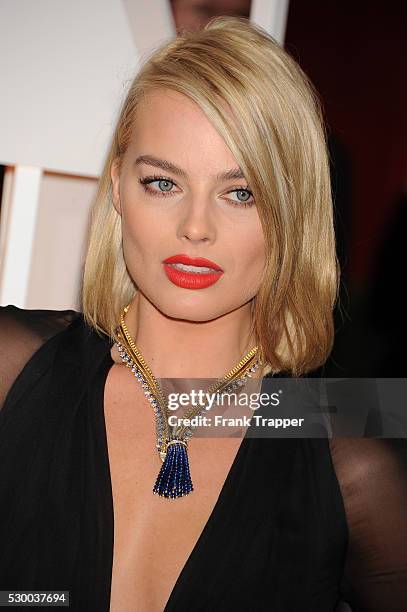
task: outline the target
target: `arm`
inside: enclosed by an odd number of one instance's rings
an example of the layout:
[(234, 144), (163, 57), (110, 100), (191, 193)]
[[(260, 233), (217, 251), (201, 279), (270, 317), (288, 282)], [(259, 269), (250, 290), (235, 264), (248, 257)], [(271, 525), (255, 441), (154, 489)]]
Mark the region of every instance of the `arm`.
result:
[(30, 310), (19, 309), (14, 306), (0, 307), (0, 411), (10, 389), (25, 365), (37, 350), (51, 337), (64, 329), (78, 315), (74, 311)]
[(407, 608), (407, 439), (391, 438), (387, 439), (373, 438), (333, 438), (330, 442), (332, 460), (342, 494), (349, 532), (349, 542), (342, 584), (342, 598), (349, 603), (353, 612), (405, 612)]

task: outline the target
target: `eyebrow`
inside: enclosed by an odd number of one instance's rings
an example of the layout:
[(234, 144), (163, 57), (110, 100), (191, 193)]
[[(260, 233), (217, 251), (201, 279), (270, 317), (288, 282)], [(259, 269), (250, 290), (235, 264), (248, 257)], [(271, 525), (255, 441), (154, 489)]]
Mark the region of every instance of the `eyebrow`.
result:
[[(171, 162), (167, 160), (160, 159), (149, 155), (142, 155), (136, 158), (134, 165), (136, 166), (143, 163), (152, 166), (171, 172), (176, 175), (187, 179), (187, 175), (186, 171), (180, 168)], [(225, 171), (216, 175), (215, 177), (218, 181), (222, 181), (234, 179), (245, 179), (244, 175), (240, 168), (236, 167)]]

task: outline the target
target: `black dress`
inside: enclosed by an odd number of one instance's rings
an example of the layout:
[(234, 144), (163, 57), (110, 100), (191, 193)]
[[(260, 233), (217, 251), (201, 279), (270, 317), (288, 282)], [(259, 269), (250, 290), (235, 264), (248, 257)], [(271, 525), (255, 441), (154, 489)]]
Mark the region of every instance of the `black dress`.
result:
[[(334, 612), (340, 602), (349, 602), (352, 612), (406, 612), (407, 606), (407, 445), (405, 439), (353, 438), (305, 438), (265, 439), (244, 437), (215, 506), (169, 597), (165, 612), (233, 611), (308, 612)], [(103, 401), (104, 385), (111, 365), (110, 340), (85, 326), (82, 316), (71, 311), (24, 311), (11, 306), (0, 309), (0, 407), (4, 401), (0, 416), (0, 590), (70, 590), (71, 611), (109, 612), (113, 551), (114, 515)]]

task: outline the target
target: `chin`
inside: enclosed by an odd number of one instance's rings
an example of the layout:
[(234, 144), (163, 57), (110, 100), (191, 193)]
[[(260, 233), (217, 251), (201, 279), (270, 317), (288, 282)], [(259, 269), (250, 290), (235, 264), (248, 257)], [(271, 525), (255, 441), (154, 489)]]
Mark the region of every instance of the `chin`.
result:
[(176, 319), (194, 322), (204, 322), (216, 318), (222, 314), (218, 308), (209, 308), (202, 305), (203, 304), (197, 305), (184, 306), (181, 304), (172, 304), (162, 311), (166, 316)]
[(157, 299), (157, 295), (150, 300), (155, 307), (166, 316), (174, 319), (183, 320), (194, 322), (203, 322), (211, 320), (223, 315), (226, 311), (219, 307), (219, 302), (213, 298), (198, 296), (196, 292), (191, 291), (189, 296), (179, 296), (172, 298), (167, 294), (163, 300)]
[(222, 316), (236, 309), (240, 304), (222, 303), (221, 297), (225, 297), (225, 288), (220, 292), (216, 292), (204, 289), (200, 290), (193, 290), (180, 288), (173, 286), (167, 289), (161, 288), (157, 291), (157, 285), (147, 286), (141, 282), (137, 286), (140, 293), (159, 311), (165, 316), (174, 319), (196, 322), (204, 322), (212, 320)]

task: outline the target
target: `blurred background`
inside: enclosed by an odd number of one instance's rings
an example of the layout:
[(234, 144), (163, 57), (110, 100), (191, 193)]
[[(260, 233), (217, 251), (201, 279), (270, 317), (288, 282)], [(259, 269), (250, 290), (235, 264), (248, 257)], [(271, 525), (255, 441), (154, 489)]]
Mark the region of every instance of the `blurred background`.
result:
[(340, 3), (305, 0), (95, 0), (63, 2), (59, 0), (2, 0), (0, 7), (0, 66), (4, 91), (0, 99), (0, 181), (1, 190), (0, 227), (0, 305), (14, 304), (27, 309), (79, 309), (80, 282), (91, 202), (118, 110), (139, 63), (154, 47), (182, 31), (199, 29), (217, 15), (239, 15), (261, 25), (295, 58), (314, 83), (323, 104), (328, 134), (338, 253), (342, 271), (340, 298), (335, 310), (336, 341), (330, 359), (316, 374), (331, 377), (404, 377), (406, 336), (402, 245), (406, 237), (407, 205), (407, 82), (405, 78), (407, 3), (361, 1)]

